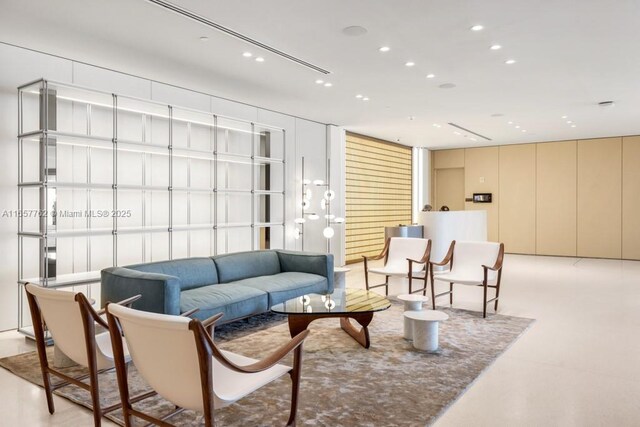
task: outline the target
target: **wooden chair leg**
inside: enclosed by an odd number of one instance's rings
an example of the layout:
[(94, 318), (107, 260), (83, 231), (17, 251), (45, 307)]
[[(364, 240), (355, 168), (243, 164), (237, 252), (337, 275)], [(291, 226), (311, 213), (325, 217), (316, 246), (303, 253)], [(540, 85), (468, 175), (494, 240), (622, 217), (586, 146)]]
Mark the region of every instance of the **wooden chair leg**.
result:
[(486, 318), (487, 304), (487, 292), (488, 290), (487, 281), (486, 278), (483, 282), (483, 292), (484, 296), (483, 301), (483, 318)]
[(433, 270), (432, 268), (430, 273), (431, 281), (431, 285), (432, 307), (434, 311), (436, 309), (435, 300), (435, 284), (433, 272)]
[(450, 305), (454, 304), (453, 303), (453, 284), (454, 283), (450, 282), (450, 295), (449, 293), (450, 299)]
[(385, 296), (388, 296), (389, 292), (389, 276), (385, 276)]
[(497, 312), (499, 300), (498, 299), (500, 291), (501, 277), (502, 270), (499, 270), (498, 275), (496, 286), (496, 300), (494, 306), (494, 310)]
[(38, 357), (39, 359), (48, 408), (49, 413), (52, 414), (55, 412), (55, 407), (53, 399), (50, 375), (46, 351), (46, 345), (44, 335), (44, 325), (40, 310), (40, 309), (34, 296), (28, 292), (26, 293), (33, 324)]
[(290, 374), (292, 381), (292, 389), (291, 406), (289, 419), (287, 423), (287, 427), (295, 427), (296, 425), (297, 408), (298, 404), (300, 383), (301, 374), (302, 352), (302, 344), (295, 349), (294, 355), (294, 359), (293, 368)]
[(409, 271), (408, 280), (409, 278), (409, 294), (413, 293), (412, 292), (412, 273), (413, 272)]

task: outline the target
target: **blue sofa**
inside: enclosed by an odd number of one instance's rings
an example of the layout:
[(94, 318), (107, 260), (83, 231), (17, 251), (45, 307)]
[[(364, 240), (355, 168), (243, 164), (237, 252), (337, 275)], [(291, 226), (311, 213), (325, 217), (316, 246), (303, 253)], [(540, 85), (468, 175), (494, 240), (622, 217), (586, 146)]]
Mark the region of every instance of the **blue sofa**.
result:
[(203, 320), (217, 313), (223, 313), (222, 322), (228, 322), (269, 311), (271, 306), (295, 297), (310, 293), (333, 293), (333, 255), (277, 250), (261, 250), (220, 255), (211, 257), (191, 258), (108, 268), (101, 271), (101, 302), (119, 301), (137, 294), (143, 295), (132, 307), (152, 312), (177, 315), (196, 308), (200, 310), (192, 316)]

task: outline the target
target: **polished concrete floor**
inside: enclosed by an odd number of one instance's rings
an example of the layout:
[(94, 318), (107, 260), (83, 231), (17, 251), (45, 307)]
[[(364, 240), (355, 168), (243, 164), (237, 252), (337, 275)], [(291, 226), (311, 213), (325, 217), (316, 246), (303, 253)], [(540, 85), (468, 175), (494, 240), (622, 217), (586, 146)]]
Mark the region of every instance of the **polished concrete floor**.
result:
[[(436, 423), (437, 427), (454, 426), (639, 426), (640, 419), (640, 262), (508, 255), (505, 259), (500, 314), (534, 318), (537, 322), (490, 367)], [(47, 411), (43, 391), (0, 368), (0, 425), (92, 426), (91, 413), (56, 396), (56, 415), (50, 416)], [(481, 310), (482, 289), (458, 286), (455, 293), (454, 307)], [(32, 346), (15, 332), (0, 333), (0, 357), (31, 350)], [(347, 276), (347, 287), (364, 287), (362, 265), (353, 265)], [(406, 293), (406, 285), (400, 281), (392, 285), (390, 294)], [(443, 305), (449, 302), (443, 297), (438, 303)], [(105, 421), (104, 425), (116, 425)]]

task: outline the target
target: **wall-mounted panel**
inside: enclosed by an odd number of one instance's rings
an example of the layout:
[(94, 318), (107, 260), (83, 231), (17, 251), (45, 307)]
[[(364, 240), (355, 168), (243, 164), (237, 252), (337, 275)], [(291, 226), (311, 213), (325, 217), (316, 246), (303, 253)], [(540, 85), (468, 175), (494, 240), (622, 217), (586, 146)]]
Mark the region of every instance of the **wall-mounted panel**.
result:
[(499, 194), (499, 147), (484, 147), (480, 148), (465, 149), (464, 157), (465, 179), (465, 197), (470, 198), (476, 193), (492, 193), (492, 203), (477, 203), (465, 202), (465, 210), (487, 210), (487, 236), (490, 241), (499, 241), (499, 211), (498, 207), (500, 199)]
[(501, 146), (499, 156), (499, 192), (500, 196), (499, 213), (499, 240), (505, 244), (505, 250), (510, 253), (535, 254), (536, 232), (536, 144)]
[(588, 257), (621, 258), (622, 241), (622, 214), (621, 210), (622, 200), (622, 138), (605, 138), (599, 139), (582, 140), (578, 142), (577, 193), (577, 255)]
[(622, 149), (623, 158), (622, 193), (622, 257), (626, 259), (633, 259), (640, 260), (640, 148), (640, 136), (634, 136), (632, 137), (624, 137)]
[(536, 167), (536, 253), (540, 255), (551, 255), (576, 256), (576, 209), (577, 167), (576, 163), (577, 155), (576, 141), (566, 141), (537, 144)]
[(463, 168), (465, 165), (465, 149), (452, 149), (450, 150), (441, 150), (433, 152), (433, 169), (458, 168)]

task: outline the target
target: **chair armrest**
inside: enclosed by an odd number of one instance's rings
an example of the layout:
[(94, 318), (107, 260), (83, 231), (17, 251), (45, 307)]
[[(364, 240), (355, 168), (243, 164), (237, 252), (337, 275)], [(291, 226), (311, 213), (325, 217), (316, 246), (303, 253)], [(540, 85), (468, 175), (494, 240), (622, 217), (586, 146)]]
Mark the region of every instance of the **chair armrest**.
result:
[(382, 250), (378, 255), (374, 256), (370, 256), (368, 257), (363, 255), (362, 257), (366, 263), (367, 260), (368, 261), (373, 261), (382, 259), (387, 257), (389, 249), (390, 243), (390, 238), (385, 239), (385, 244)]
[(431, 265), (443, 266), (452, 262), (455, 244), (455, 240), (454, 239), (451, 243), (447, 253), (444, 258), (441, 262), (437, 262), (431, 261), (428, 263)]
[(297, 335), (286, 344), (277, 349), (270, 355), (259, 361), (249, 365), (241, 366), (232, 362), (224, 356), (213, 342), (211, 336), (207, 334), (206, 337), (213, 351), (214, 356), (226, 367), (234, 371), (242, 373), (255, 373), (267, 370), (282, 360), (287, 354), (301, 346), (303, 342), (309, 334), (309, 330), (305, 330)]
[[(115, 304), (127, 307), (131, 307), (131, 305), (142, 297), (139, 293), (138, 295), (133, 296), (124, 300), (114, 303)], [(106, 313), (106, 308), (103, 308), (96, 312), (96, 314), (100, 316)]]
[(334, 259), (332, 254), (327, 254), (306, 252), (292, 251), (276, 250), (280, 263), (281, 272), (298, 272), (314, 274), (322, 276), (327, 279), (328, 289), (329, 294), (334, 291)]
[(201, 310), (199, 308), (195, 308), (180, 314), (180, 316), (184, 317), (188, 317), (196, 313)]
[(135, 304), (135, 308), (144, 311), (175, 315), (180, 315), (180, 299), (181, 283), (178, 277), (163, 274), (142, 272), (122, 267), (112, 267), (101, 271), (101, 301), (120, 301), (136, 295), (142, 296)]

